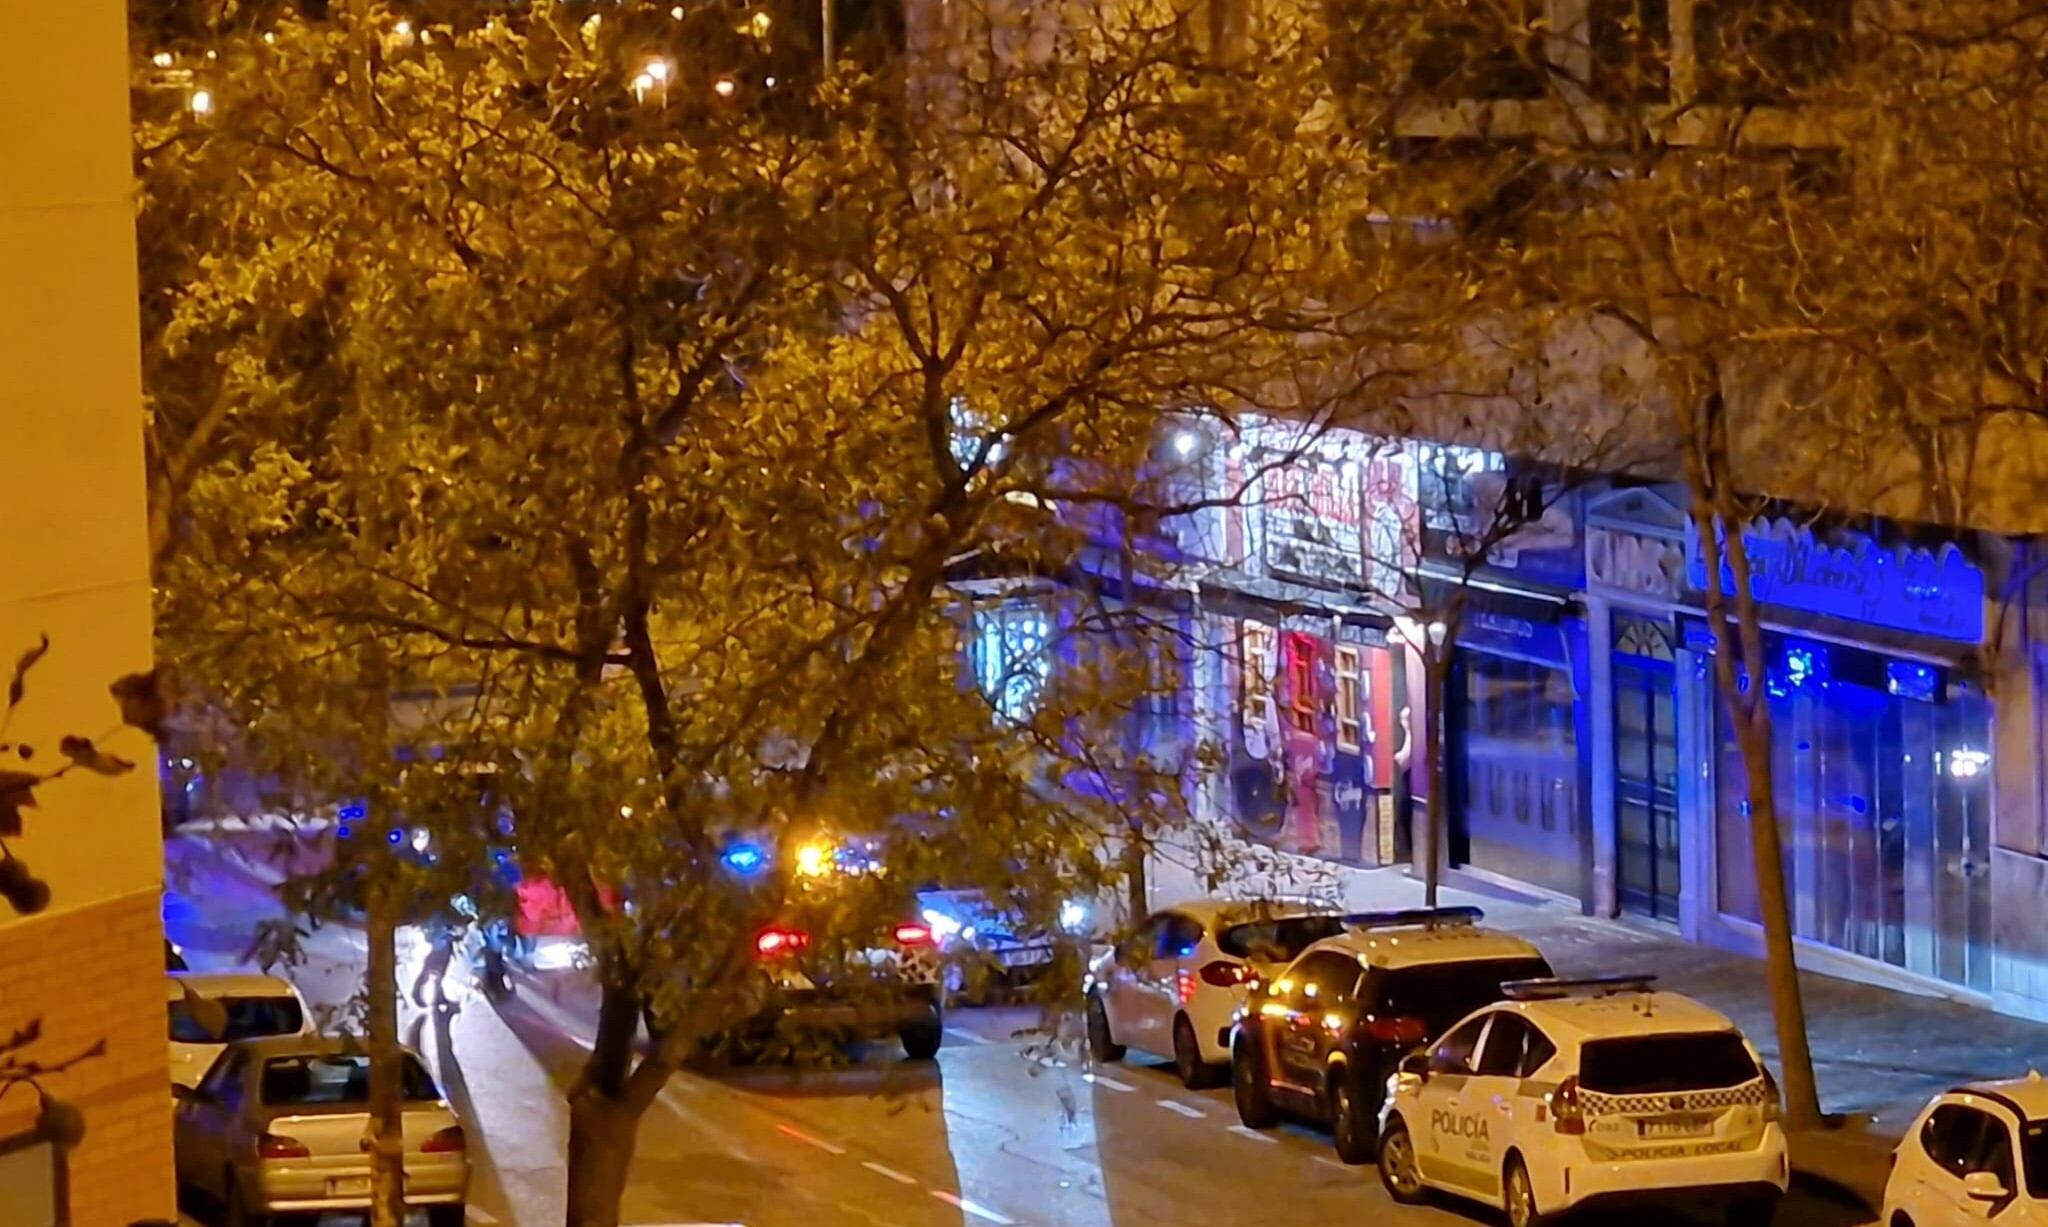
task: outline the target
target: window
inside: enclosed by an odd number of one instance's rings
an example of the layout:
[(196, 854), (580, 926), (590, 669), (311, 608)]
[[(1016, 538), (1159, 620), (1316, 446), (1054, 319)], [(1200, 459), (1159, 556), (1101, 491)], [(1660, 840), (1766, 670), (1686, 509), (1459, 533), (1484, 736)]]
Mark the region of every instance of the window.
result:
[(1361, 654), (1358, 648), (1339, 646), (1335, 651), (1336, 687), (1336, 731), (1338, 749), (1354, 753), (1359, 752), (1363, 741), (1363, 721), (1367, 702)]
[[(359, 1104), (368, 1102), (369, 1064), (368, 1055), (335, 1053), (319, 1055), (299, 1055), (270, 1058), (263, 1067), (261, 1093), (264, 1104), (298, 1107)], [(405, 1098), (415, 1101), (438, 1100), (440, 1094), (431, 1077), (415, 1057), (404, 1055), (403, 1084)]]
[(1432, 1049), (1429, 1059), (1429, 1068), (1434, 1073), (1469, 1073), (1472, 1066), (1473, 1059), (1486, 1024), (1493, 1015), (1485, 1014), (1474, 1018), (1455, 1029)]
[(1549, 978), (1554, 972), (1541, 957), (1466, 961), (1433, 965), (1420, 965), (1376, 972), (1373, 994), (1377, 1011), (1390, 1016), (1422, 1018), (1429, 1034), (1435, 1035), (1465, 1015), (1502, 999), (1501, 984), (1515, 980)]
[(1317, 731), (1317, 716), (1315, 667), (1316, 663), (1315, 640), (1309, 636), (1289, 634), (1284, 641), (1288, 683), (1285, 698), (1285, 710), (1289, 725), (1300, 732), (1313, 733)]
[(1411, 81), (1424, 90), (1445, 99), (1532, 99), (1544, 97), (1546, 83), (1541, 28), (1543, 4), (1538, 0), (1449, 0), (1442, 5), (1444, 15), (1431, 22), (1411, 66)]
[(1218, 939), (1219, 948), (1227, 954), (1266, 963), (1278, 963), (1295, 959), (1308, 945), (1343, 931), (1343, 922), (1339, 916), (1293, 918), (1242, 923), (1223, 930)]
[(1519, 1077), (1528, 1028), (1520, 1017), (1512, 1013), (1503, 1012), (1495, 1014), (1474, 1072), (1481, 1076)]
[(1949, 1174), (1959, 1178), (1968, 1171), (1986, 1118), (1983, 1113), (1960, 1105), (1944, 1105), (1935, 1109), (1923, 1126), (1921, 1134), (1921, 1145), (1930, 1160)]
[(1795, 93), (1821, 83), (1842, 63), (1849, 49), (1850, 0), (1698, 0), (1693, 9), (1695, 55), (1698, 62), (1698, 95), (1701, 102), (1740, 105), (1787, 101)]
[(1356, 998), (1361, 969), (1353, 956), (1333, 951), (1323, 951), (1306, 957), (1291, 973), (1290, 978), (1297, 982), (1305, 1007), (1334, 1008), (1347, 1004)]
[(1034, 603), (1018, 601), (977, 609), (971, 655), (977, 685), (1000, 716), (1014, 722), (1028, 719), (1036, 707), (1050, 671), (1049, 620), (1045, 611)]
[(197, 1090), (200, 1097), (232, 1105), (239, 1104), (242, 1072), (246, 1064), (245, 1053), (230, 1049), (217, 1059), (199, 1083)]
[(1190, 957), (1194, 954), (1203, 936), (1203, 926), (1193, 918), (1177, 913), (1167, 913), (1159, 919), (1155, 957), (1161, 959), (1178, 959)]
[[(289, 996), (219, 998), (195, 1004), (189, 997), (167, 1003), (169, 1040), (185, 1043), (224, 1043), (242, 1039), (297, 1033), (303, 1027), (303, 1014), (298, 1001)], [(210, 1017), (209, 1004), (220, 1007), (219, 1017)]]
[(1594, 1040), (1582, 1047), (1580, 1077), (1585, 1089), (1608, 1094), (1643, 1094), (1727, 1088), (1740, 1085), (1762, 1076), (1740, 1035), (1732, 1031), (1670, 1034)]
[(1669, 58), (1671, 48), (1668, 0), (1591, 0), (1588, 11), (1588, 39), (1591, 49), (1594, 93), (1604, 101), (1620, 104), (1668, 101), (1670, 85)]
[(2035, 1120), (2026, 1122), (2021, 1131), (2020, 1159), (2023, 1165), (2027, 1196), (2036, 1200), (2048, 1200), (2048, 1120)]

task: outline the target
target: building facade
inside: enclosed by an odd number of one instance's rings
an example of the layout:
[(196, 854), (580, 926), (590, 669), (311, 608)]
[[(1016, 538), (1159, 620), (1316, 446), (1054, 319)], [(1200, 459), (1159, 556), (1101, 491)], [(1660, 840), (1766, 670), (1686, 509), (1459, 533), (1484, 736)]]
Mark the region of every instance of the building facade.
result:
[[(115, 678), (151, 666), (151, 601), (145, 508), (124, 5), (108, 0), (62, 5), (10, 5), (0, 12), (0, 40), (38, 53), (18, 56), (0, 80), (0, 455), (7, 463), (1, 483), (0, 655), (9, 665), (47, 634), (50, 643), (10, 720), (5, 740), (43, 749), (29, 765), (46, 770), (65, 734), (96, 734), (119, 722), (107, 688)], [(12, 1224), (100, 1227), (173, 1217), (169, 1097), (163, 1009), (162, 860), (155, 781), (146, 769), (111, 778), (81, 771), (37, 790), (36, 803), (4, 837), (8, 852), (50, 888), (43, 907), (0, 904), (0, 1037), (39, 1024), (34, 1040), (7, 1056), (49, 1065), (94, 1052), (34, 1087), (12, 1086), (0, 1101), (0, 1218)], [(106, 749), (141, 763), (152, 751), (133, 731), (107, 740)]]

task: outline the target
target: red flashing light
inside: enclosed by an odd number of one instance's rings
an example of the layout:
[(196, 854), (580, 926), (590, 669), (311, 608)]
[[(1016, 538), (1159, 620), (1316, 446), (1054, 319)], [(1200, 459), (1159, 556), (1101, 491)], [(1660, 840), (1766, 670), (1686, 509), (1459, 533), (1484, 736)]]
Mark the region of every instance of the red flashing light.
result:
[(933, 944), (933, 934), (929, 926), (918, 923), (907, 923), (896, 926), (893, 933), (894, 938), (897, 943), (904, 946), (919, 946)]
[(804, 932), (780, 928), (770, 928), (762, 931), (756, 938), (756, 948), (759, 955), (766, 957), (802, 950), (809, 945), (809, 936)]

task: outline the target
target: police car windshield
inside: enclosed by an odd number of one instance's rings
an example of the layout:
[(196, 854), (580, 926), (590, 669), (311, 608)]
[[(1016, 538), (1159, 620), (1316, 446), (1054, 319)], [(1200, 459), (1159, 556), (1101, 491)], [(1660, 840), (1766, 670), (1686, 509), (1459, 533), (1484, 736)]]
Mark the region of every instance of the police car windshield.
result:
[(1759, 1077), (1759, 1071), (1738, 1033), (1724, 1031), (1623, 1037), (1591, 1041), (1583, 1046), (1579, 1076), (1584, 1089), (1607, 1094), (1642, 1094), (1735, 1087)]
[[(168, 1033), (171, 1041), (189, 1043), (224, 1043), (237, 1040), (297, 1033), (303, 1027), (303, 1014), (297, 998), (286, 996), (240, 996), (214, 999), (221, 1011), (219, 1018), (207, 1019), (201, 1017), (206, 1011), (204, 1005), (196, 1015), (189, 1001), (181, 999), (167, 1002)], [(222, 1027), (218, 1034), (210, 1028), (217, 1025)]]
[(1310, 916), (1242, 923), (1226, 928), (1218, 938), (1219, 949), (1230, 955), (1261, 962), (1275, 963), (1291, 961), (1317, 941), (1341, 933), (1344, 929), (1342, 918), (1335, 916)]
[(1534, 957), (1476, 960), (1391, 969), (1379, 974), (1376, 1010), (1387, 1015), (1422, 1018), (1431, 1035), (1437, 1035), (1466, 1014), (1502, 999), (1501, 984), (1515, 980), (1548, 978), (1554, 974), (1545, 960)]

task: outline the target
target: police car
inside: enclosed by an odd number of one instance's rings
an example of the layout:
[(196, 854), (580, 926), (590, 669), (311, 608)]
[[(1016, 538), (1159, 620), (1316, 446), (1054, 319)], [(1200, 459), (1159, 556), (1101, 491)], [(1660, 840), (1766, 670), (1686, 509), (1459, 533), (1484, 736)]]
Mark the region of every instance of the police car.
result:
[(1768, 1224), (1790, 1175), (1776, 1086), (1749, 1043), (1725, 1016), (1680, 994), (1654, 991), (1650, 977), (1608, 977), (1590, 980), (1539, 980), (1503, 986), (1508, 999), (1472, 1013), (1426, 1050), (1403, 1060), (1388, 1089), (1379, 1138), (1382, 1179), (1394, 1200), (1412, 1204), (1434, 1189), (1501, 1206), (1512, 1227), (1529, 1227), (1585, 1205), (1650, 1204), (1721, 1207), (1732, 1227)]
[(2048, 1082), (2032, 1071), (2025, 1078), (1967, 1084), (1937, 1096), (1922, 1110), (1896, 1149), (1884, 1199), (1883, 1227), (1937, 1227), (1986, 1221), (2022, 1227), (2048, 1225)]
[(1282, 1111), (1330, 1126), (1339, 1156), (1351, 1164), (1371, 1161), (1376, 1150), (1378, 1113), (1388, 1078), (1402, 1055), (1478, 1007), (1501, 999), (1501, 983), (1552, 975), (1538, 948), (1518, 937), (1479, 926), (1484, 915), (1476, 907), (1351, 914), (1342, 933), (1317, 942), (1251, 995), (1238, 1020), (1231, 1048), (1233, 1089), (1240, 1120), (1249, 1128), (1270, 1128)]

